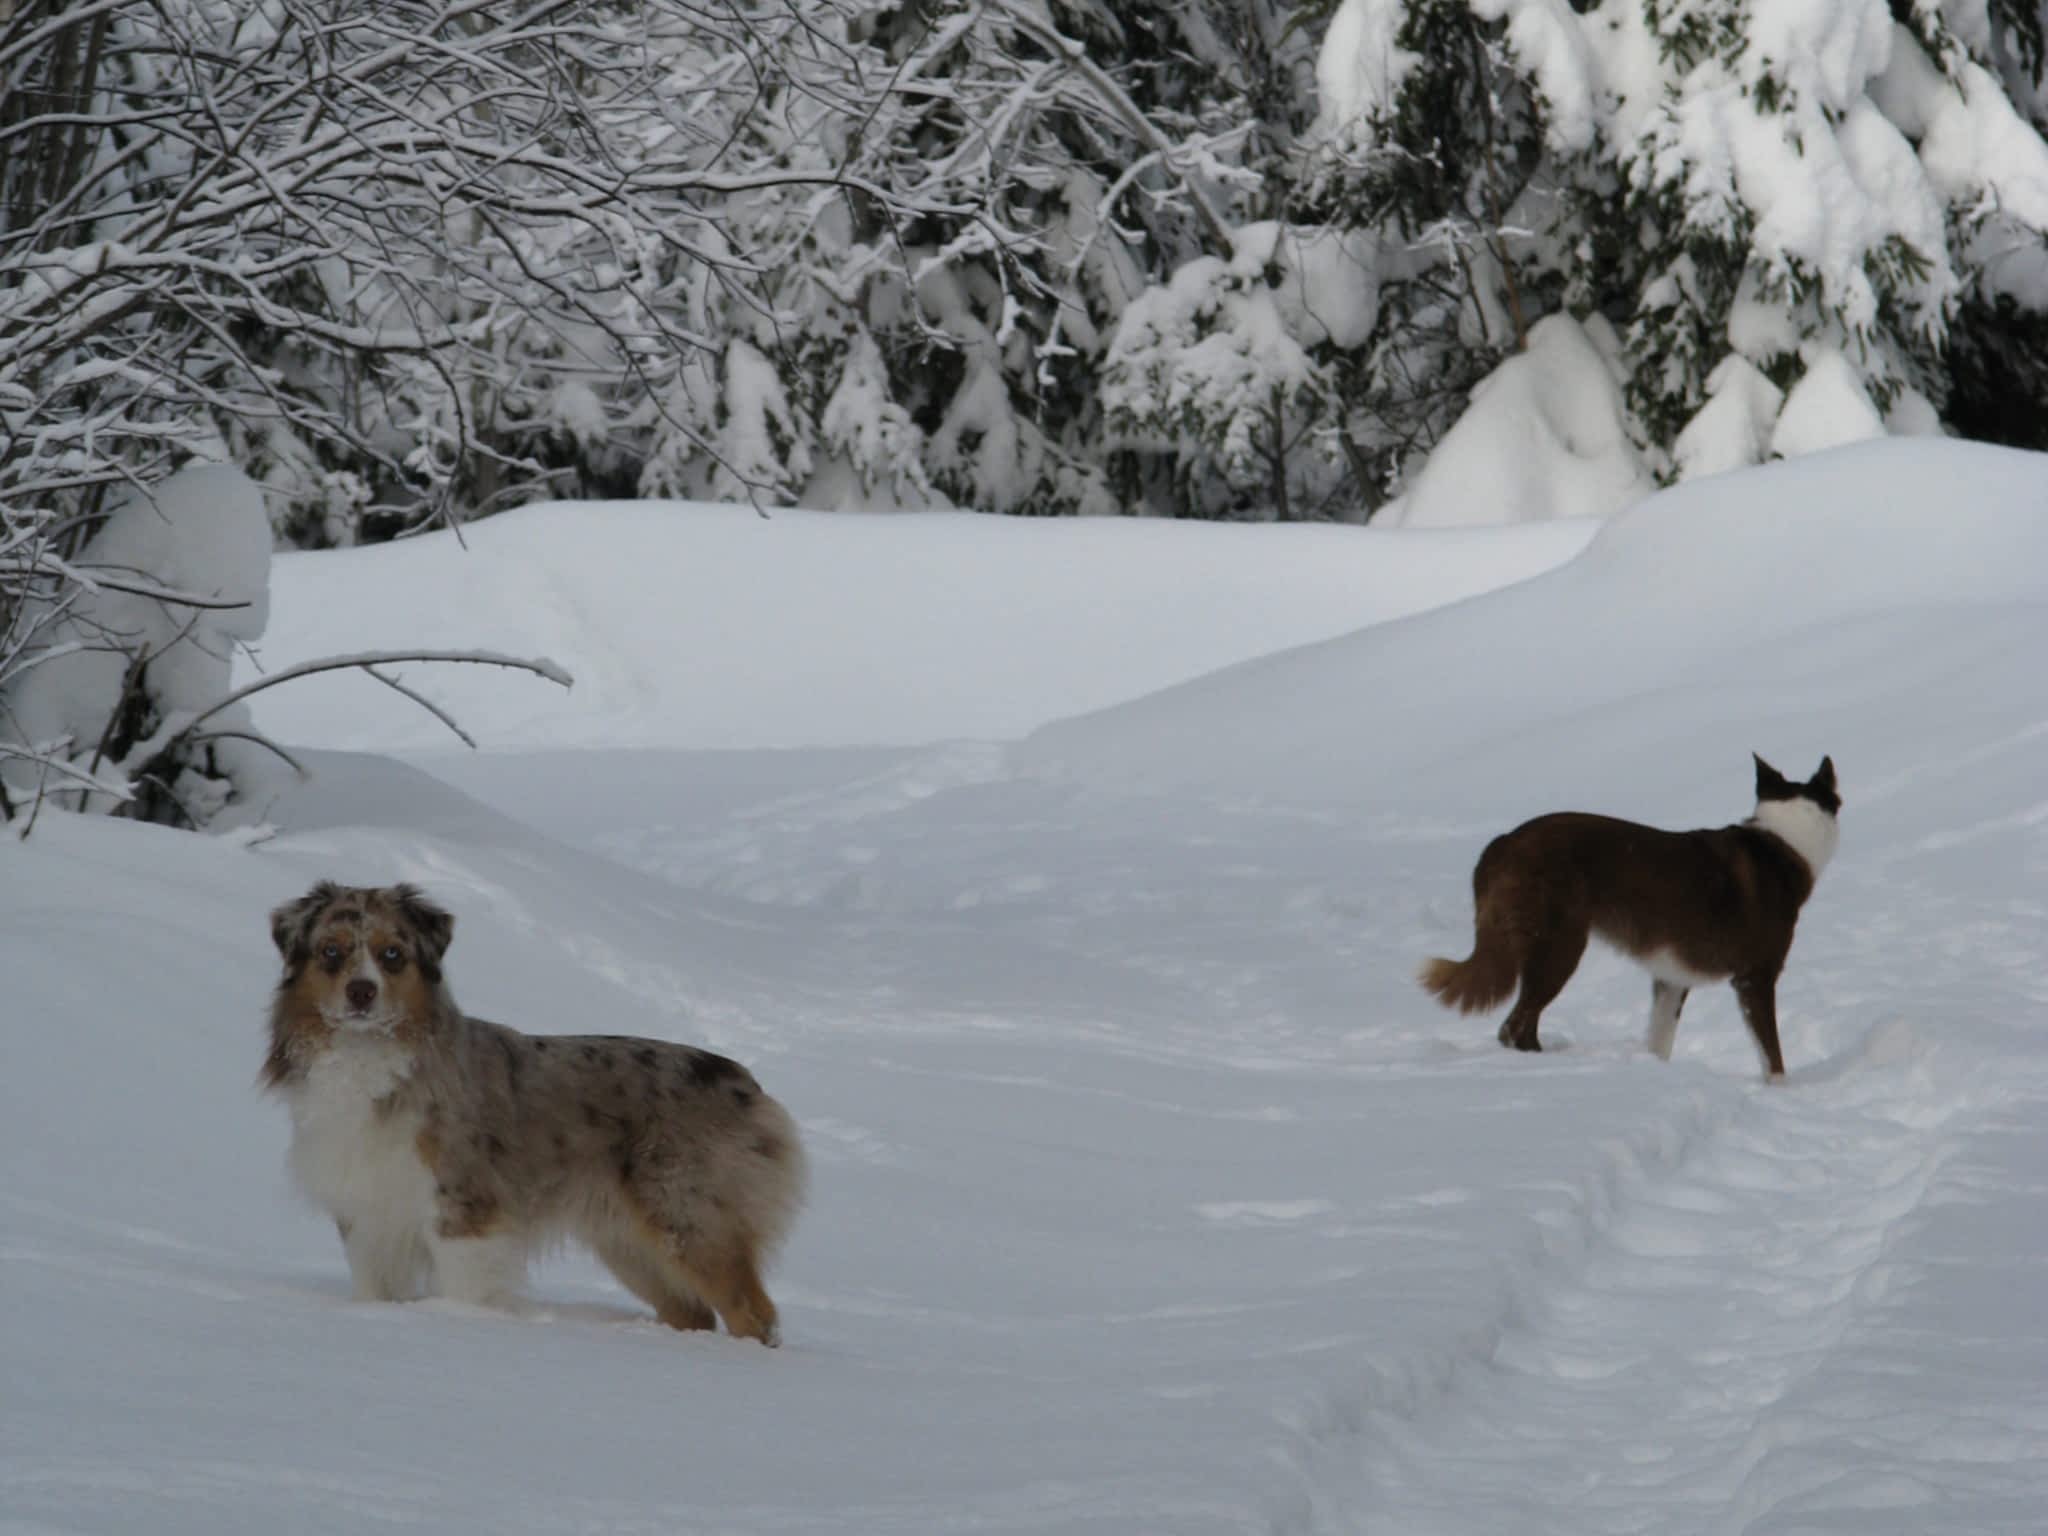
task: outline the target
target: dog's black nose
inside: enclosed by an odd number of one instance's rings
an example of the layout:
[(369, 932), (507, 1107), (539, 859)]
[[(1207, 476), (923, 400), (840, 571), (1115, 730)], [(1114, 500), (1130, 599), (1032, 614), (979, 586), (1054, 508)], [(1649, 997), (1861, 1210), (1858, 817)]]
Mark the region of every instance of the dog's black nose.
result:
[(359, 1012), (367, 1010), (376, 999), (377, 989), (375, 982), (367, 979), (358, 978), (348, 981), (345, 990), (345, 996), (351, 1008)]

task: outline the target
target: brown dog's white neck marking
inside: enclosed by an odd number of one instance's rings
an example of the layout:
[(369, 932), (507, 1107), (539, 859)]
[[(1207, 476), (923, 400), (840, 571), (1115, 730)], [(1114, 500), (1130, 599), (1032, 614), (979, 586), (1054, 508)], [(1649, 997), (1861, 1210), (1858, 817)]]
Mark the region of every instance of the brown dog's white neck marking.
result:
[(1805, 862), (1816, 882), (1836, 851), (1839, 834), (1837, 817), (1815, 802), (1804, 797), (1760, 800), (1751, 821), (1758, 828), (1779, 838)]
[(1490, 841), (1473, 869), (1475, 947), (1464, 961), (1435, 956), (1424, 964), (1418, 980), (1445, 1005), (1466, 1012), (1486, 1011), (1516, 997), (1498, 1038), (1513, 1049), (1538, 1051), (1540, 1016), (1574, 973), (1589, 939), (1598, 936), (1644, 965), (1654, 976), (1649, 1043), (1654, 1054), (1668, 1057), (1685, 997), (1696, 987), (1730, 981), (1770, 1077), (1784, 1075), (1774, 996), (1801, 910), (1836, 849), (1841, 798), (1831, 757), (1803, 782), (1791, 781), (1756, 755), (1756, 810), (1741, 825), (1674, 832), (1590, 813), (1560, 812), (1536, 817)]

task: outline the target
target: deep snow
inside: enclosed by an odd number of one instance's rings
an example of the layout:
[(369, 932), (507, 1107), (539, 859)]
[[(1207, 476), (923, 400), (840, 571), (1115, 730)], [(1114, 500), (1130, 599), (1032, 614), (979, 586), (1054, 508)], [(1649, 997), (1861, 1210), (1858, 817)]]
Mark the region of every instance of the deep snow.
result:
[[(266, 806), (275, 834), (211, 839), (47, 813), (30, 841), (0, 848), (0, 972), (8, 978), (0, 1333), (0, 1515), (19, 1531), (1222, 1532), (2033, 1532), (2048, 1501), (2048, 1070), (2039, 1051), (2048, 927), (2048, 461), (1959, 444), (1883, 443), (1691, 485), (1620, 518), (1577, 558), (1523, 583), (1384, 623), (1367, 576), (1343, 639), (1340, 561), (1406, 558), (1382, 536), (1350, 549), (1258, 529), (1234, 564), (1323, 593), (1309, 632), (1221, 645), (1205, 605), (1172, 601), (1173, 527), (1124, 528), (1087, 571), (1091, 644), (1019, 648), (1020, 613), (1057, 638), (1055, 528), (948, 520), (928, 547), (817, 520), (776, 520), (832, 606), (729, 581), (717, 694), (619, 577), (553, 514), (513, 523), (528, 558), (472, 568), (426, 546), (282, 562), (267, 664), (322, 646), (458, 641), (553, 654), (581, 676), (571, 701), (537, 683), (526, 701), (466, 669), (435, 681), (488, 750), (420, 762), (316, 751), (316, 779)], [(667, 1334), (582, 1258), (540, 1267), (532, 1315), (351, 1304), (333, 1234), (285, 1188), (282, 1111), (255, 1095), (270, 904), (321, 875), (423, 881), (459, 915), (449, 976), (469, 1008), (531, 1028), (636, 1031), (703, 1042), (746, 1059), (807, 1127), (814, 1195), (775, 1280), (786, 1348)], [(1768, 1089), (1726, 994), (1697, 996), (1667, 1065), (1642, 1050), (1647, 982), (1594, 954), (1545, 1021), (1561, 1050), (1515, 1057), (1412, 986), (1415, 961), (1466, 942), (1470, 864), (1486, 837), (1532, 811), (1574, 805), (1685, 825), (1744, 815), (1752, 747), (1801, 774), (1832, 751), (1845, 779), (1844, 843), (1806, 915), (1780, 998), (1791, 1082)], [(1003, 735), (1179, 677), (1076, 665), (1085, 655), (1244, 664), (1008, 742), (918, 741), (900, 667), (955, 684), (921, 719), (950, 736)], [(1509, 534), (1407, 535), (1442, 580), (1402, 612), (1551, 565)], [(302, 741), (420, 745), (410, 721), (304, 715)], [(702, 731), (709, 698), (751, 699), (760, 733)], [(664, 528), (662, 565), (724, 537), (700, 516)], [(812, 715), (784, 668), (796, 648), (830, 657)], [(917, 592), (1023, 594), (919, 617)], [(1013, 709), (978, 712), (976, 678)]]
[[(463, 547), (445, 532), (401, 544), (278, 558), (271, 578), (277, 615), (260, 651), (267, 668), (361, 648), (372, 625), (378, 644), (544, 651), (578, 678), (569, 700), (523, 676), (457, 676), (453, 669), (393, 670), (502, 746), (746, 748), (902, 744), (1018, 735), (1067, 713), (1112, 705), (1242, 659), (1421, 610), (1553, 567), (1581, 550), (1598, 525), (1590, 521), (1466, 534), (1087, 519), (995, 519), (968, 513), (756, 513), (745, 507), (640, 503), (531, 507), (468, 527)], [(340, 673), (274, 690), (253, 701), (259, 724), (284, 740), (354, 749), (434, 750), (454, 741), (430, 716), (368, 678)]]

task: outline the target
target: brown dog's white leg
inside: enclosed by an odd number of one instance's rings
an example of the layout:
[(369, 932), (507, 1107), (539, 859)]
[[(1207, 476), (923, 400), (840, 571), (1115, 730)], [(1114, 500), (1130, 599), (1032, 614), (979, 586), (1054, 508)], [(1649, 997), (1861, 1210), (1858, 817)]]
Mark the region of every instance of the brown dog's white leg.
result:
[(1653, 983), (1653, 995), (1647, 1042), (1650, 1051), (1664, 1061), (1670, 1059), (1681, 1012), (1689, 992), (1687, 988), (1657, 978)]

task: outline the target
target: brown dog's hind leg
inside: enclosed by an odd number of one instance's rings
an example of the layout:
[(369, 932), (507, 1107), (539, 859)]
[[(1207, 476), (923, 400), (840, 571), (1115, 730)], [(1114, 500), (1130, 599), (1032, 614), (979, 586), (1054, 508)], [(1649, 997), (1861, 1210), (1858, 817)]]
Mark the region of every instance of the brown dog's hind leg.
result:
[(1587, 945), (1590, 927), (1582, 921), (1551, 922), (1532, 938), (1523, 957), (1518, 997), (1500, 1032), (1501, 1043), (1523, 1051), (1541, 1051), (1538, 1026), (1543, 1010), (1555, 999), (1574, 973)]
[(1775, 1009), (1775, 986), (1778, 974), (1774, 971), (1738, 977), (1733, 984), (1744, 1017), (1765, 1059), (1768, 1078), (1776, 1080), (1784, 1078), (1785, 1070), (1780, 1047)]

